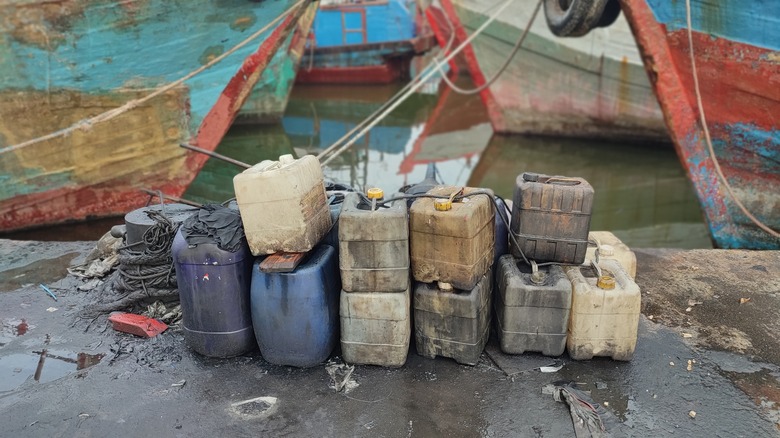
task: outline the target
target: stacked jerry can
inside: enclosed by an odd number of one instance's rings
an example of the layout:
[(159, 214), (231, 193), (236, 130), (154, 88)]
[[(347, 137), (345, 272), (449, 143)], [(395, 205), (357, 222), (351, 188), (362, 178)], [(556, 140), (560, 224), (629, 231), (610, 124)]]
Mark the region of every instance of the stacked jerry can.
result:
[(319, 162), (315, 157), (308, 155), (296, 160), (292, 155), (282, 155), (278, 161), (266, 160), (242, 172), (234, 177), (234, 188), (249, 246), (253, 255), (257, 256), (282, 252), (307, 252), (317, 245), (331, 227), (331, 212), (327, 202), (322, 171)]
[[(270, 363), (303, 367), (316, 365), (328, 357), (336, 344), (338, 336), (338, 299), (340, 287), (336, 249), (320, 242), (332, 226), (332, 211), (327, 202), (322, 171), (318, 160), (310, 155), (296, 160), (290, 155), (284, 155), (277, 161), (264, 161), (234, 177), (234, 187), (249, 246), (253, 255), (258, 256), (252, 272), (251, 289), (252, 320), (255, 334), (262, 356)], [(266, 255), (275, 253), (304, 253), (298, 266), (291, 270), (261, 269)]]
[(406, 361), (411, 331), (408, 230), (407, 209), (405, 200), (401, 198), (386, 205), (376, 205), (385, 198), (381, 189), (370, 189), (367, 193), (367, 198), (355, 193), (346, 194), (341, 213), (338, 233), (340, 250), (339, 254), (342, 288), (340, 300), (341, 334), (341, 348), (344, 362), (395, 367), (403, 365)]
[(417, 281), (414, 287), (414, 310), (415, 338), (418, 354), (428, 358), (439, 356), (450, 357), (460, 363), (474, 365), (478, 360), (489, 336), (492, 285), (493, 281), (491, 269), (494, 257), (495, 233), (495, 219), (492, 192), (480, 189), (440, 186), (427, 191), (428, 196), (415, 200), (409, 211), (411, 265), (413, 277)]
[[(589, 359), (594, 356), (609, 356), (618, 360), (630, 360), (635, 349), (639, 312), (639, 289), (620, 263), (625, 263), (635, 273), (635, 259), (632, 252), (610, 233), (589, 233), (594, 190), (584, 179), (529, 173), (524, 173), (517, 177), (510, 233), (516, 243), (511, 249), (512, 256), (501, 257), (497, 266), (496, 324), (502, 351), (512, 354), (534, 351), (553, 356), (562, 354), (565, 347), (574, 360)], [(589, 242), (594, 242), (595, 247), (589, 248)]]
[(262, 356), (269, 363), (302, 367), (314, 366), (326, 360), (336, 345), (338, 337), (338, 298), (340, 287), (336, 250), (328, 245), (319, 245), (291, 272), (263, 272), (260, 268), (263, 259), (257, 259), (253, 270), (251, 299), (253, 326)]

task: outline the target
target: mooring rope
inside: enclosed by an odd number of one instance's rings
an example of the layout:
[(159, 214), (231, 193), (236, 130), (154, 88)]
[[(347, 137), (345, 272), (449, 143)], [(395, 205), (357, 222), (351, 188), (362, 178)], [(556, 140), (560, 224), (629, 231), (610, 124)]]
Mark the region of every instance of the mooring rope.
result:
[[(406, 87), (404, 92), (380, 113), (377, 117), (372, 120), (351, 139), (340, 147), (330, 156), (320, 163), (323, 167), (353, 145), (364, 135), (385, 117), (398, 107), (401, 103), (407, 99), (415, 92), (429, 79), (435, 74), (440, 74), (439, 66), (448, 62), (470, 44), (472, 40), (484, 31), (510, 4), (514, 0), (506, 0), (503, 5), (494, 12), (478, 29), (456, 48), (439, 62), (427, 69), (412, 82)], [(321, 159), (325, 151), (316, 156)], [(332, 146), (325, 150), (332, 150)]]
[(694, 53), (694, 49), (692, 33), (692, 28), (691, 7), (690, 0), (686, 0), (686, 13), (689, 50), (695, 94), (699, 111), (699, 116), (709, 154), (717, 174), (733, 201), (739, 208), (754, 224), (767, 233), (776, 238), (780, 238), (780, 234), (765, 224), (751, 213), (747, 209), (734, 193), (730, 184), (725, 177), (721, 169), (718, 159), (715, 154), (705, 115), (705, 111), (703, 107)]
[(265, 26), (234, 46), (224, 53), (195, 70), (175, 81), (157, 88), (151, 93), (141, 98), (131, 100), (122, 105), (87, 119), (82, 120), (66, 128), (11, 146), (0, 149), (0, 154), (11, 152), (49, 140), (65, 136), (79, 130), (88, 131), (95, 125), (115, 118), (180, 85), (225, 59), (260, 36), (293, 12), (298, 7), (309, 0), (299, 0), (289, 8)]
[[(444, 72), (441, 72), (443, 81), (454, 91), (459, 94), (470, 95), (479, 93), (492, 85), (506, 70), (520, 49), (528, 34), (530, 29), (534, 22), (542, 5), (543, 0), (539, 0), (533, 12), (520, 37), (500, 68), (496, 71), (492, 77), (480, 86), (470, 89), (465, 89), (461, 88), (456, 84), (450, 80)], [(448, 15), (444, 12), (444, 16), (451, 33), (449, 45), (455, 38), (455, 31), (454, 26)], [(437, 68), (441, 68), (440, 63)]]
[[(118, 251), (119, 265), (116, 272), (106, 280), (99, 290), (99, 302), (89, 306), (82, 311), (83, 316), (91, 317), (112, 311), (126, 308), (147, 299), (174, 298), (178, 296), (176, 279), (172, 253), (172, 244), (179, 226), (166, 216), (164, 211), (148, 211), (147, 215), (155, 222), (143, 234), (142, 241), (120, 247)], [(144, 251), (140, 251), (133, 249), (141, 244), (145, 245)]]

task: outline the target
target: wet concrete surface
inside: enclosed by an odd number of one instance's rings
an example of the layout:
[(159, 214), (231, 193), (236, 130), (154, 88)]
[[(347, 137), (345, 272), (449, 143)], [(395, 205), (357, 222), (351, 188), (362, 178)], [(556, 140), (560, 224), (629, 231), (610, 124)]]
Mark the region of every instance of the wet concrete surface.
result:
[[(686, 251), (638, 250), (638, 282), (643, 289), (644, 315), (640, 322), (640, 336), (633, 361), (624, 363), (602, 358), (578, 363), (564, 356), (557, 360), (533, 354), (517, 356), (502, 355), (493, 341), (474, 368), (445, 359), (428, 360), (416, 355), (412, 345), (406, 365), (399, 370), (357, 365), (351, 378), (359, 385), (346, 394), (335, 392), (325, 364), (304, 370), (265, 363), (258, 352), (232, 359), (207, 359), (187, 350), (180, 330), (175, 327), (148, 341), (112, 331), (104, 320), (86, 321), (75, 318), (75, 313), (91, 298), (89, 292), (76, 291), (81, 280), (70, 277), (57, 281), (60, 301), (56, 302), (40, 290), (34, 277), (28, 285), (0, 294), (0, 412), (5, 436), (106, 436), (119, 434), (173, 436), (351, 436), (556, 437), (575, 436), (567, 407), (541, 392), (543, 385), (562, 380), (576, 381), (617, 418), (607, 426), (614, 436), (777, 436), (780, 407), (779, 368), (773, 342), (778, 342), (771, 294), (778, 294), (778, 252)], [(739, 317), (699, 317), (722, 300), (726, 303), (748, 290), (752, 301), (737, 306)], [(738, 329), (748, 343), (714, 343), (699, 334), (714, 327), (728, 335)], [(53, 259), (91, 249), (77, 242), (45, 253)], [(691, 311), (686, 312), (688, 296), (679, 289), (703, 295)], [(6, 270), (4, 246), (19, 244), (0, 240), (0, 275)], [(767, 277), (740, 274), (753, 266), (765, 266)], [(44, 348), (48, 353), (37, 381), (34, 372)], [(539, 366), (564, 364), (557, 373), (541, 373)], [(732, 274), (722, 273), (716, 260), (725, 260)], [(682, 266), (699, 266), (693, 271), (674, 268)], [(31, 254), (31, 263), (42, 259), (39, 254)], [(753, 336), (772, 336), (772, 340), (761, 341)], [(22, 260), (16, 260), (13, 269), (25, 266)], [(92, 365), (79, 368), (80, 358)], [(674, 289), (672, 284), (689, 286)], [(774, 277), (775, 285), (765, 283)]]

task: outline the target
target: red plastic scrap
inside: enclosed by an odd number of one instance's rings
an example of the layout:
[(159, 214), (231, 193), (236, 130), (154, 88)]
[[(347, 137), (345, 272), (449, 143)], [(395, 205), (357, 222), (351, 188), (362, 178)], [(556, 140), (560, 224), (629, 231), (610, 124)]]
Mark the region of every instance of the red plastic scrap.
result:
[(141, 315), (126, 313), (114, 313), (109, 316), (108, 320), (112, 323), (114, 330), (132, 334), (142, 337), (151, 338), (165, 331), (168, 327), (166, 324), (158, 320)]

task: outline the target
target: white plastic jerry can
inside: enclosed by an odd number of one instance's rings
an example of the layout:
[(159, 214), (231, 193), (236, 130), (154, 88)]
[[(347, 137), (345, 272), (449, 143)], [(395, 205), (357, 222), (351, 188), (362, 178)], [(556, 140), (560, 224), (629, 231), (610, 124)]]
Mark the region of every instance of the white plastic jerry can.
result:
[(332, 222), (324, 188), (323, 175), (319, 161), (315, 157), (308, 155), (296, 160), (292, 155), (283, 155), (276, 161), (266, 160), (248, 169), (234, 177), (234, 188), (246, 236), (251, 252), (255, 256), (280, 252), (308, 252), (318, 243), (331, 227)]
[(598, 260), (610, 259), (615, 260), (622, 266), (633, 280), (636, 276), (636, 258), (635, 253), (612, 233), (607, 231), (591, 231), (588, 236), (589, 242), (584, 265), (590, 265), (591, 261), (596, 261), (596, 253), (598, 250)]
[(577, 360), (588, 360), (595, 356), (609, 356), (616, 360), (628, 361), (632, 359), (636, 345), (641, 302), (640, 288), (629, 276), (620, 264), (614, 260), (602, 260), (598, 265), (588, 266), (565, 267), (565, 271), (572, 284), (572, 306), (568, 330), (567, 349), (571, 358)]

